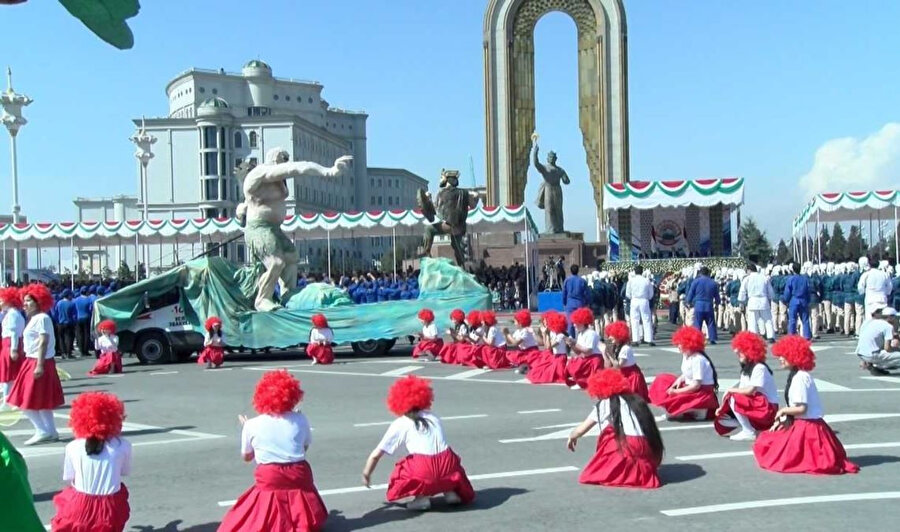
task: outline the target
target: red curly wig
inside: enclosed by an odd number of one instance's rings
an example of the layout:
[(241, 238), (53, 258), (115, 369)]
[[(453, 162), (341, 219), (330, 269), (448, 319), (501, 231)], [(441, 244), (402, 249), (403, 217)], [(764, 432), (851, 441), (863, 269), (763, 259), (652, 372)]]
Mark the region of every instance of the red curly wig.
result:
[(257, 384), (252, 401), (256, 411), (261, 414), (271, 414), (275, 415), (282, 414), (292, 411), (297, 404), (303, 399), (304, 393), (300, 386), (300, 382), (284, 369), (266, 372)]
[(604, 330), (604, 333), (607, 338), (612, 338), (618, 345), (625, 345), (630, 341), (631, 335), (627, 322), (623, 321), (616, 321), (607, 325)]
[(466, 317), (466, 321), (471, 328), (476, 328), (482, 325), (481, 311), (475, 310), (471, 310)]
[(603, 369), (590, 375), (587, 384), (587, 393), (592, 397), (599, 399), (605, 399), (615, 395), (623, 394), (632, 392), (631, 388), (627, 380), (618, 369)]
[(216, 316), (211, 316), (205, 321), (204, 327), (207, 332), (212, 332), (213, 326), (214, 328), (217, 324), (221, 330), (222, 324), (221, 319)]
[(526, 309), (521, 309), (514, 314), (514, 320), (518, 326), (523, 327), (528, 327), (532, 325), (532, 317), (530, 311)]
[(465, 320), (465, 312), (461, 309), (453, 309), (450, 314), (450, 318), (452, 322), (460, 323)]
[(705, 344), (705, 340), (702, 333), (699, 329), (689, 326), (683, 326), (676, 331), (672, 337), (672, 343), (684, 352), (693, 353), (699, 353), (704, 351)]
[(314, 327), (319, 328), (327, 328), (328, 326), (327, 318), (323, 314), (319, 313), (312, 316), (311, 320)]
[(741, 331), (734, 336), (731, 342), (732, 349), (745, 357), (750, 363), (760, 363), (765, 361), (766, 357), (766, 345), (764, 339), (757, 334), (747, 331)]
[(15, 287), (8, 287), (0, 289), (0, 301), (14, 308), (21, 309), (22, 305), (22, 296), (19, 289)]
[(797, 335), (787, 335), (778, 340), (772, 347), (772, 351), (774, 355), (785, 360), (789, 366), (804, 371), (812, 371), (815, 367), (815, 354), (811, 348), (811, 343), (802, 337)]
[(121, 433), (125, 415), (123, 402), (113, 394), (101, 392), (87, 392), (81, 394), (72, 402), (69, 420), (69, 424), (76, 438), (94, 438), (105, 441), (117, 436)]
[(433, 311), (429, 309), (425, 308), (426, 309), (421, 309), (418, 313), (418, 319), (428, 324), (432, 323), (435, 318)]
[(490, 327), (496, 325), (497, 321), (496, 314), (491, 311), (481, 311), (481, 317), (482, 321), (485, 326)]
[(388, 409), (397, 416), (401, 416), (416, 410), (425, 410), (430, 409), (434, 399), (434, 394), (432, 389), (430, 380), (411, 375), (394, 381), (388, 392), (387, 401)]
[(40, 312), (49, 312), (54, 303), (53, 297), (50, 291), (45, 285), (38, 283), (31, 283), (21, 289), (20, 294), (23, 300), (27, 297), (31, 298), (36, 302)]
[(104, 331), (109, 331), (110, 334), (114, 334), (116, 331), (116, 325), (114, 321), (107, 319), (100, 322), (97, 326), (97, 331), (102, 333)]
[(587, 326), (593, 324), (594, 320), (594, 316), (591, 310), (587, 307), (583, 307), (572, 312), (571, 317), (572, 322), (576, 325)]
[(555, 313), (547, 318), (547, 325), (550, 331), (557, 334), (565, 332), (568, 328), (568, 323), (564, 314), (559, 313)]

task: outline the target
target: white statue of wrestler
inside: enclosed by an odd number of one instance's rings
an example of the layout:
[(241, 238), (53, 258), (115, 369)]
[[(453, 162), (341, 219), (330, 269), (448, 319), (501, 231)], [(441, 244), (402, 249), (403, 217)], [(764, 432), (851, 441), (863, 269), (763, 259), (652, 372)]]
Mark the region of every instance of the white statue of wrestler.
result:
[(267, 151), (264, 163), (255, 167), (249, 171), (243, 181), (244, 202), (237, 206), (237, 218), (244, 227), (245, 242), (252, 257), (264, 265), (265, 270), (258, 282), (254, 306), (257, 311), (268, 311), (280, 307), (273, 299), (276, 283), (280, 283), (282, 302), (296, 288), (298, 255), (294, 244), (280, 228), (286, 214), (287, 178), (305, 176), (334, 178), (341, 176), (349, 167), (352, 162), (352, 156), (340, 156), (330, 169), (313, 162), (301, 161), (291, 162), (287, 151), (282, 148), (273, 148)]

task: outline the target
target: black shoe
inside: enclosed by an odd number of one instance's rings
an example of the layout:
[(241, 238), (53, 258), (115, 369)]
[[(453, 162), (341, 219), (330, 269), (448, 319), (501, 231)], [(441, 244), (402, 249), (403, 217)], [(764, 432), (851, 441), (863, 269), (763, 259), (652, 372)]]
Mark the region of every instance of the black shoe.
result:
[(648, 345), (651, 347), (656, 347), (656, 343), (654, 342), (650, 342)]
[(640, 342), (632, 342), (631, 345), (633, 347), (638, 347), (640, 346)]
[(526, 365), (522, 365), (515, 369), (516, 373), (524, 375), (527, 374), (528, 368)]
[(768, 341), (771, 344), (775, 344), (776, 342), (775, 338), (769, 338)]
[(710, 341), (709, 344), (712, 345), (717, 345), (717, 341)]
[(890, 375), (890, 372), (881, 368), (871, 365), (869, 365), (868, 370), (870, 374), (878, 376)]

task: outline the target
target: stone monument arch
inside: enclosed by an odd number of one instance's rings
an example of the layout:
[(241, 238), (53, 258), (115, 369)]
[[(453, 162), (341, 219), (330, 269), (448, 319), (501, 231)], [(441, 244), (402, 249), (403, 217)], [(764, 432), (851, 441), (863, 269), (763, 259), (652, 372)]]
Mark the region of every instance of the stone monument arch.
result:
[(579, 122), (596, 205), (598, 237), (606, 222), (602, 214), (603, 183), (628, 181), (628, 127), (626, 25), (623, 0), (489, 0), (484, 20), (484, 47), (486, 122), (487, 203), (491, 205), (521, 204), (525, 202), (524, 193), (535, 121), (534, 29), (539, 19), (550, 11), (564, 12), (574, 20), (577, 31), (578, 52)]

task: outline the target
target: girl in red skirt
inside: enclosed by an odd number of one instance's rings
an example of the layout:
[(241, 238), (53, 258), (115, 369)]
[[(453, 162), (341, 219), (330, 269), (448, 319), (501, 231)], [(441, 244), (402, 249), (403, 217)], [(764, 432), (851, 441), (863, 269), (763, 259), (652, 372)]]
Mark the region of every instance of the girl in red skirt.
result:
[(481, 315), (484, 325), (488, 328), (484, 340), (485, 343), (481, 347), (479, 356), (485, 366), (491, 369), (505, 369), (511, 366), (507, 355), (506, 340), (506, 336), (497, 325), (497, 321), (495, 313), (490, 311), (484, 311)]
[(766, 347), (765, 340), (757, 334), (744, 330), (735, 335), (731, 343), (732, 348), (738, 356), (741, 368), (740, 380), (737, 386), (727, 390), (716, 413), (715, 431), (723, 437), (738, 428), (742, 429), (729, 438), (738, 441), (751, 441), (756, 439), (757, 431), (766, 431), (773, 425), (778, 407), (777, 389), (772, 372), (766, 363)]
[(596, 452), (579, 476), (579, 482), (586, 484), (596, 484), (614, 487), (626, 487), (652, 489), (660, 486), (657, 470), (663, 456), (664, 448), (660, 433), (647, 403), (641, 398), (631, 392), (630, 384), (618, 369), (603, 369), (589, 377), (587, 390), (590, 395), (599, 400), (585, 421), (570, 433), (567, 444), (570, 451), (575, 451), (577, 440), (599, 423), (600, 429)]
[(100, 355), (98, 360), (94, 367), (87, 374), (93, 376), (111, 373), (122, 373), (123, 371), (121, 355), (119, 351), (119, 341), (118, 337), (115, 333), (116, 328), (115, 323), (111, 320), (103, 320), (98, 324), (97, 328), (99, 335), (95, 341), (95, 350)]
[(241, 447), (242, 458), (247, 462), (255, 461), (257, 465), (255, 472), (255, 484), (243, 493), (224, 518), (218, 530), (226, 532), (266, 531), (273, 532), (318, 531), (323, 527), (327, 518), (327, 511), (314, 483), (313, 474), (305, 456), (312, 440), (309, 422), (303, 413), (294, 410), (305, 394), (300, 387), (300, 382), (284, 369), (265, 373), (257, 384), (253, 398), (253, 406), (260, 415), (251, 419), (239, 415), (242, 424)]
[(529, 309), (521, 309), (514, 314), (514, 321), (517, 326), (516, 331), (511, 334), (504, 327), (503, 331), (507, 345), (511, 347), (507, 352), (507, 356), (511, 365), (519, 367), (517, 370), (520, 374), (526, 372), (533, 356), (539, 352), (536, 338), (532, 326), (532, 317)]
[(307, 349), (307, 353), (313, 360), (311, 365), (321, 364), (325, 365), (332, 364), (334, 360), (333, 348), (334, 336), (332, 329), (328, 325), (326, 317), (322, 314), (317, 314), (311, 317), (313, 328), (310, 333), (309, 343)]
[(566, 338), (566, 343), (572, 351), (574, 356), (568, 358), (566, 369), (568, 380), (575, 383), (574, 386), (583, 389), (587, 389), (587, 382), (590, 375), (604, 367), (604, 360), (601, 353), (600, 345), (601, 339), (597, 331), (590, 327), (595, 320), (592, 311), (585, 306), (576, 310), (570, 315), (577, 335), (577, 339)]
[(481, 311), (473, 310), (467, 314), (466, 320), (468, 327), (468, 336), (465, 342), (458, 345), (456, 351), (456, 363), (480, 368), (484, 367), (484, 363), (481, 359), (481, 354), (480, 350), (483, 343), (485, 332), (481, 315)]
[(717, 395), (718, 385), (716, 369), (704, 351), (705, 341), (701, 330), (688, 326), (684, 326), (677, 330), (672, 339), (673, 344), (677, 346), (682, 354), (681, 375), (677, 377), (672, 374), (662, 374), (656, 377), (649, 389), (649, 394), (652, 404), (661, 407), (667, 412), (657, 420), (683, 418), (699, 420), (713, 419), (719, 405)]
[(413, 376), (409, 376), (396, 381), (388, 391), (387, 404), (390, 411), (398, 416), (388, 429), (381, 441), (368, 458), (362, 473), (363, 484), (368, 487), (371, 480), (371, 475), (380, 460), (385, 454), (392, 455), (403, 446), (408, 455), (398, 462), (390, 476), (386, 497), (389, 503), (412, 499), (406, 506), (409, 510), (428, 510), (431, 506), (430, 497), (441, 494), (448, 504), (468, 504), (474, 500), (475, 494), (459, 458), (446, 442), (439, 417), (430, 412), (434, 397), (430, 381)]
[(0, 404), (5, 402), (11, 385), (15, 379), (24, 357), (24, 351), (22, 337), (25, 325), (25, 321), (19, 311), (22, 306), (22, 300), (18, 289), (14, 287), (0, 288), (0, 310), (2, 310), (2, 344), (0, 344)]
[(122, 532), (130, 516), (129, 493), (121, 478), (130, 475), (132, 456), (132, 447), (129, 441), (120, 437), (125, 416), (123, 403), (114, 395), (101, 392), (87, 392), (73, 400), (69, 423), (76, 438), (66, 445), (63, 478), (69, 485), (52, 499), (57, 512), (51, 522), (54, 532)]
[(441, 349), (439, 355), (442, 363), (453, 364), (457, 363), (457, 351), (460, 345), (466, 341), (468, 337), (468, 328), (465, 322), (465, 313), (460, 309), (455, 309), (450, 312), (451, 328), (447, 329), (445, 333), (449, 336), (449, 340)]
[(814, 380), (810, 373), (815, 368), (815, 355), (808, 340), (796, 335), (782, 337), (772, 348), (773, 354), (778, 357), (782, 367), (790, 371), (784, 393), (787, 406), (777, 410), (775, 423), (770, 430), (759, 434), (753, 447), (753, 451), (758, 465), (763, 469), (784, 473), (829, 474), (858, 473), (859, 467), (848, 460), (845, 449), (823, 417), (824, 413)]
[(27, 323), (23, 331), (24, 358), (12, 386), (7, 400), (8, 404), (18, 407), (35, 428), (35, 435), (23, 444), (32, 445), (38, 443), (58, 440), (58, 435), (52, 410), (64, 404), (63, 390), (57, 372), (54, 358), (55, 350), (55, 341), (52, 321), (48, 313), (53, 304), (53, 298), (47, 287), (41, 284), (33, 283), (21, 289)]
[(211, 316), (205, 322), (204, 327), (206, 331), (206, 335), (204, 343), (204, 348), (201, 352), (198, 358), (198, 364), (205, 364), (206, 369), (217, 368), (221, 366), (224, 360), (224, 350), (225, 346), (224, 335), (222, 329), (222, 322), (217, 316)]
[(412, 353), (412, 358), (417, 358), (424, 355), (434, 361), (438, 360), (438, 357), (444, 345), (443, 341), (439, 336), (437, 327), (434, 321), (435, 317), (433, 312), (429, 309), (421, 309), (418, 314), (418, 318), (421, 322), (423, 326), (419, 340)]
[(606, 368), (619, 369), (628, 382), (633, 393), (641, 397), (645, 402), (650, 403), (648, 388), (645, 377), (635, 360), (633, 349), (630, 344), (631, 334), (627, 322), (623, 321), (617, 321), (607, 325), (604, 330), (606, 341), (603, 347), (603, 354)]
[(566, 316), (555, 311), (544, 312), (541, 329), (541, 334), (545, 350), (540, 352), (532, 358), (532, 363), (527, 372), (526, 377), (532, 384), (539, 384), (560, 383), (570, 385), (566, 371), (567, 354), (566, 333), (568, 326)]

